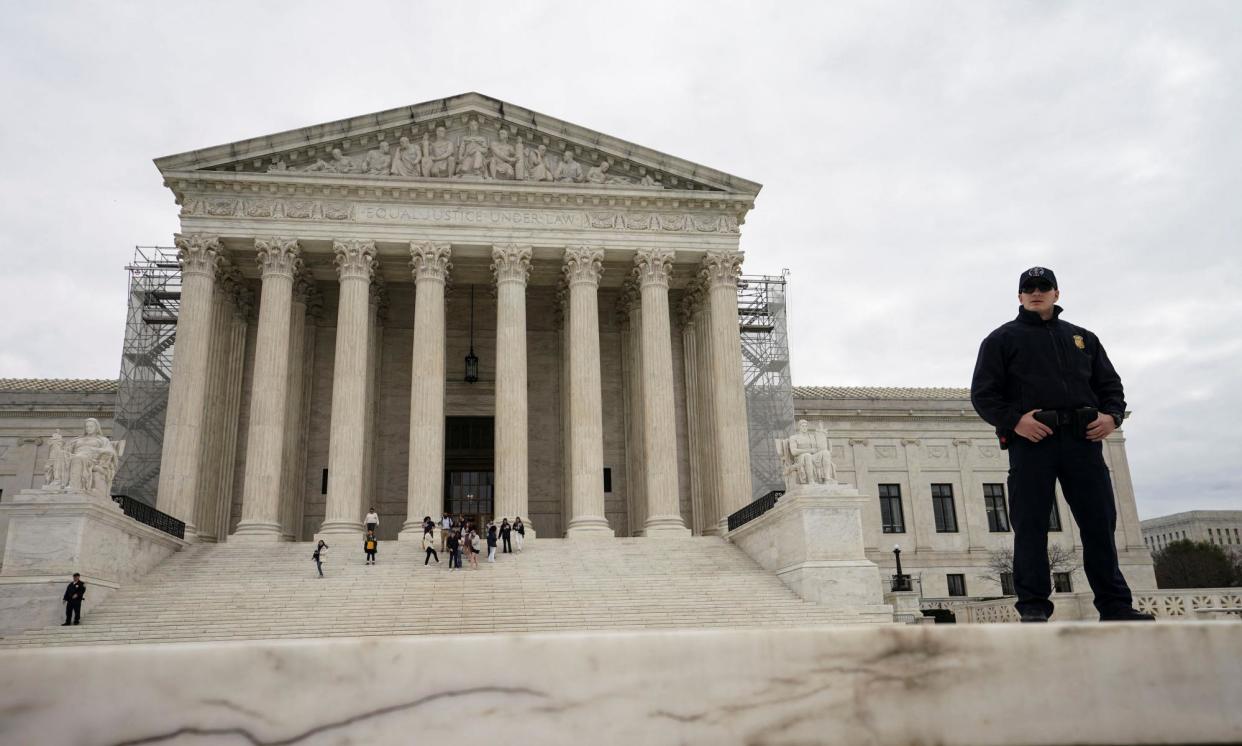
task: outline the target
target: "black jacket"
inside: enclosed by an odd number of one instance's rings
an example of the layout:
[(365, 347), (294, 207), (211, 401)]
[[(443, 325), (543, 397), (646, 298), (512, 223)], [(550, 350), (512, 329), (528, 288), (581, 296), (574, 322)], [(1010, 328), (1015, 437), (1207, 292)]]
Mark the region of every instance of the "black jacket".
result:
[(67, 587), (62, 600), (66, 602), (73, 601), (79, 602), (84, 599), (86, 588), (86, 584), (82, 581), (68, 583)]
[(1053, 319), (1045, 322), (1035, 313), (1020, 308), (1017, 318), (995, 329), (981, 344), (971, 386), (971, 399), (975, 410), (1003, 436), (1012, 431), (1023, 415), (1030, 410), (1092, 408), (1119, 418), (1124, 415), (1126, 405), (1122, 383), (1098, 338), (1090, 331), (1059, 319), (1062, 308), (1055, 305)]

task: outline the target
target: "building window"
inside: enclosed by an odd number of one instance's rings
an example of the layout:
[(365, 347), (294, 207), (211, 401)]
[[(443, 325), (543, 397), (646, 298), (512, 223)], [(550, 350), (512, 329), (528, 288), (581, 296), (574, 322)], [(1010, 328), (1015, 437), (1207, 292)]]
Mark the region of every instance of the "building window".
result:
[(1072, 573), (1068, 572), (1058, 572), (1053, 574), (1054, 588), (1054, 592), (1061, 593), (1073, 593), (1072, 582)]
[(937, 533), (956, 533), (958, 529), (955, 512), (952, 488), (952, 484), (931, 484), (936, 529)]
[(947, 578), (948, 592), (949, 596), (966, 596), (966, 587), (964, 574), (947, 574)]
[(985, 505), (990, 532), (1010, 532), (1010, 526), (1005, 499), (1004, 485), (999, 483), (989, 483), (983, 485)]
[(612, 474), (610, 466), (603, 469), (603, 484), (605, 493), (612, 493)]
[(878, 484), (878, 490), (881, 512), (883, 533), (905, 533), (904, 518), (901, 502), (900, 484)]
[(1059, 532), (1063, 530), (1056, 504), (1055, 498), (1054, 498), (1051, 510), (1049, 522), (1049, 531)]
[(1007, 596), (1017, 595), (1014, 588), (1013, 574), (1012, 572), (1003, 572), (1000, 577), (1002, 595)]

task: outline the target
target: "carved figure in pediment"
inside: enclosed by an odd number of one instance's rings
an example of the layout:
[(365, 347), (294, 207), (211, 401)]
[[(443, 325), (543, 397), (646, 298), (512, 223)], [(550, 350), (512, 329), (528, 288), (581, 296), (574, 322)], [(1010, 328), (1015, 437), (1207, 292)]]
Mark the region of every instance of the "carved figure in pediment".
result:
[(301, 169), (305, 172), (346, 173), (356, 173), (359, 165), (353, 160), (345, 156), (340, 148), (333, 148), (331, 152), (331, 160), (327, 161), (321, 159)]
[(584, 172), (581, 165), (575, 161), (572, 150), (567, 149), (564, 153), (563, 157), (556, 170), (555, 180), (559, 182), (569, 182), (580, 183), (584, 181), (585, 177)]
[(385, 141), (380, 141), (378, 148), (370, 151), (366, 155), (363, 161), (363, 168), (365, 173), (369, 175), (390, 175), (393, 157), (389, 144)]
[(488, 175), (494, 179), (515, 180), (517, 175), (518, 150), (508, 140), (508, 132), (502, 128), (498, 134), (498, 139), (490, 144), (490, 157), (488, 163)]
[(798, 485), (821, 484), (837, 484), (835, 468), (832, 461), (831, 447), (827, 433), (822, 424), (816, 431), (812, 432), (806, 419), (798, 422), (796, 432), (787, 439), (778, 439), (777, 444), (783, 466), (787, 490), (795, 489)]
[(479, 125), (477, 120), (472, 119), (468, 124), (468, 131), (461, 139), (458, 152), (458, 174), (464, 177), (487, 178), (487, 156), (489, 145), (487, 138), (479, 133)]
[(419, 145), (409, 141), (408, 137), (403, 137), (399, 139), (399, 144), (393, 153), (390, 168), (392, 174), (400, 177), (417, 178), (422, 176), (422, 157)]
[(533, 150), (527, 150), (525, 154), (523, 179), (531, 181), (552, 181), (552, 174), (547, 163), (546, 155), (547, 151), (546, 145), (541, 144)]
[(606, 183), (610, 178), (606, 175), (611, 165), (605, 160), (601, 160), (598, 165), (588, 170), (586, 176), (586, 181), (592, 183), (601, 184)]
[(640, 175), (638, 183), (642, 186), (660, 186), (659, 182), (652, 174), (648, 173), (645, 167), (640, 167)]
[(423, 164), (424, 176), (438, 178), (449, 178), (454, 175), (456, 162), (456, 147), (453, 141), (448, 137), (446, 127), (438, 126), (435, 131), (435, 140), (430, 140), (425, 135), (423, 149), (424, 155)]

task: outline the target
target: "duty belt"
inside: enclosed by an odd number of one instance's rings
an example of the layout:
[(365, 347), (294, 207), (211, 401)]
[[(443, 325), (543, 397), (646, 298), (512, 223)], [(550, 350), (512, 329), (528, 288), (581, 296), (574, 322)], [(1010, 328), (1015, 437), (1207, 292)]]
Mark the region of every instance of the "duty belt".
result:
[(1034, 413), (1033, 418), (1050, 428), (1055, 432), (1075, 434), (1081, 437), (1086, 437), (1086, 428), (1097, 419), (1099, 413), (1097, 408), (1091, 407), (1085, 407), (1074, 409), (1041, 410)]

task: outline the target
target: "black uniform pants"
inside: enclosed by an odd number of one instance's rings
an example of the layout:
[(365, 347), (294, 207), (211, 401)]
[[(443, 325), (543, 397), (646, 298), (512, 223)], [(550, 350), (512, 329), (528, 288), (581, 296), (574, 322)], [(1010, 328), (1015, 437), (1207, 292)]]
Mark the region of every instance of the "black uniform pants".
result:
[(503, 553), (512, 553), (511, 540), (511, 536), (508, 532), (502, 535)]
[(76, 624), (80, 623), (81, 609), (82, 600), (78, 600), (71, 600), (66, 602), (66, 613), (65, 624), (70, 624), (72, 619), (72, 623)]
[(1132, 608), (1131, 592), (1119, 568), (1114, 536), (1117, 515), (1110, 476), (1102, 455), (1102, 443), (1089, 441), (1065, 431), (1058, 431), (1036, 444), (1016, 435), (1009, 449), (1009, 496), (1010, 516), (1014, 534), (1014, 586), (1018, 599), (1016, 606), (1019, 612), (1038, 611), (1052, 615), (1050, 570), (1047, 557), (1047, 542), (1050, 516), (1054, 505), (1055, 485), (1059, 479), (1066, 501), (1078, 526), (1083, 548), (1083, 563), (1088, 582), (1095, 596), (1094, 603), (1101, 615), (1106, 616)]

